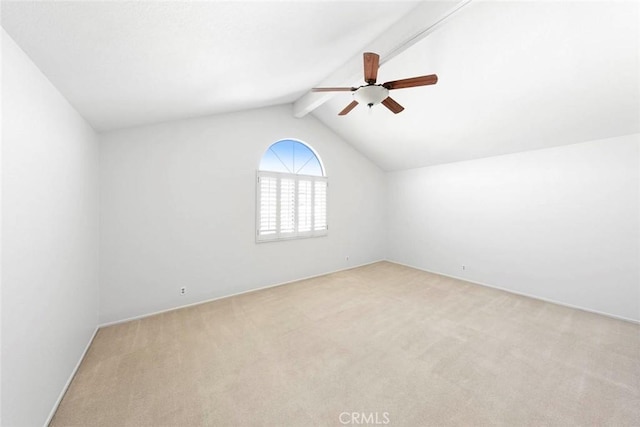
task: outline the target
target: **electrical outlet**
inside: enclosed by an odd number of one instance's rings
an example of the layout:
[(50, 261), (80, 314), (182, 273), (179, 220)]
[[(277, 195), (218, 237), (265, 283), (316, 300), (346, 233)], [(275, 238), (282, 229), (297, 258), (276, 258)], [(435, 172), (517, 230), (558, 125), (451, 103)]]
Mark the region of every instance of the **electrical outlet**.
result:
[(462, 265), (462, 270), (466, 270), (466, 266), (464, 265)]
[(345, 258), (346, 261), (349, 261), (349, 257), (348, 254)]
[(181, 287), (180, 290), (180, 295), (183, 296), (186, 294), (186, 287)]

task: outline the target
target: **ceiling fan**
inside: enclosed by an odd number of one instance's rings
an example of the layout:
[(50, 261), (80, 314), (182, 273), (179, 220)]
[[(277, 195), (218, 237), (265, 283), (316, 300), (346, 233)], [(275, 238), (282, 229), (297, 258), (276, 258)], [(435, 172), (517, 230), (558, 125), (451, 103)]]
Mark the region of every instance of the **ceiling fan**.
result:
[(379, 66), (379, 55), (371, 52), (366, 52), (363, 54), (364, 60), (364, 79), (367, 84), (357, 87), (330, 87), (312, 88), (312, 92), (328, 92), (349, 91), (353, 92), (354, 100), (338, 114), (345, 115), (348, 113), (360, 103), (366, 104), (370, 107), (376, 104), (381, 103), (395, 114), (405, 109), (388, 95), (389, 90), (436, 84), (439, 78), (435, 74), (397, 80), (391, 81), (381, 84), (376, 84), (377, 75)]

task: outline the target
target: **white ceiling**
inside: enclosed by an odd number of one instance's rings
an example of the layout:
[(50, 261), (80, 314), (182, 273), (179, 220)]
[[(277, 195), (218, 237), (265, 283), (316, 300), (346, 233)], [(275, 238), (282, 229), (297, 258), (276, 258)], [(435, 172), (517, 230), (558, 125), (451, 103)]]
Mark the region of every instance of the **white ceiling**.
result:
[(97, 1), (8, 1), (2, 0), (2, 26), (74, 106), (98, 131), (102, 131), (181, 118), (227, 112), (293, 102), (321, 79), (337, 68), (417, 4), (409, 1), (297, 1)]
[[(380, 69), (378, 82), (433, 73), (439, 74), (438, 85), (392, 91), (391, 96), (407, 109), (396, 116), (381, 106), (357, 108), (342, 118), (336, 114), (352, 100), (349, 93), (339, 93), (311, 113), (385, 170), (396, 170), (502, 154), (640, 132), (639, 3), (632, 1), (548, 1), (514, 2), (473, 0), (428, 36), (386, 62)], [(398, 29), (418, 9), (415, 2), (388, 1), (224, 2), (13, 2), (2, 0), (2, 26), (98, 132), (149, 123), (292, 102), (303, 96), (311, 87), (333, 75), (363, 51), (377, 45), (392, 24)], [(458, 2), (449, 0), (432, 9), (439, 12)]]

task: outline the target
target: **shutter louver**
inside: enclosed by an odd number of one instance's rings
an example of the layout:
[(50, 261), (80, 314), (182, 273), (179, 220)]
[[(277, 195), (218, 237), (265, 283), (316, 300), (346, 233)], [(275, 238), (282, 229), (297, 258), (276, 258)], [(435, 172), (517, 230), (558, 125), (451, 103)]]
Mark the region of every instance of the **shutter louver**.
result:
[(294, 179), (281, 178), (280, 185), (280, 233), (291, 233), (295, 232), (295, 209), (296, 205), (295, 198), (295, 187), (296, 183)]
[(298, 232), (307, 232), (311, 231), (312, 219), (312, 211), (313, 207), (312, 202), (312, 182), (307, 180), (300, 180), (298, 183)]
[(277, 231), (277, 179), (273, 177), (264, 176), (259, 178), (260, 202), (259, 230), (258, 235), (264, 235), (275, 234)]
[(321, 231), (327, 229), (327, 185), (326, 181), (322, 180), (323, 181), (314, 181), (314, 231)]

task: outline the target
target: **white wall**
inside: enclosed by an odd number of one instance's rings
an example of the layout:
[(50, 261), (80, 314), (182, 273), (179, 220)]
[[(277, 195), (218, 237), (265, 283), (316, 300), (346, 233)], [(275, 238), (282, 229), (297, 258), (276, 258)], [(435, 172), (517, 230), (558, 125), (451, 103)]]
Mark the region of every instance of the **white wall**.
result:
[(388, 241), (388, 258), (394, 261), (538, 297), (630, 319), (640, 320), (639, 224), (640, 220), (640, 134), (560, 147), (410, 170), (388, 174), (389, 214)]
[(98, 283), (97, 266), (98, 212), (97, 182), (98, 154), (97, 139), (94, 132), (2, 29), (2, 333), (2, 426), (39, 426), (45, 423), (96, 328), (98, 316)]
[[(3, 152), (2, 145), (2, 102), (0, 101), (0, 425), (1, 427), (3, 418), (2, 411), (2, 345), (1, 347), (2, 339), (2, 273), (2, 235), (2, 150)], [(0, 100), (3, 100), (2, 75), (2, 66), (0, 65)], [(5, 34), (4, 30), (0, 30), (0, 64), (2, 60), (2, 53), (1, 44)]]
[[(191, 303), (384, 259), (385, 227), (385, 176), (382, 171), (360, 155), (313, 117), (294, 119), (289, 105), (230, 114), (173, 122), (100, 135), (101, 165), (100, 322), (111, 322)], [(263, 152), (274, 142), (287, 137), (300, 139), (311, 145), (321, 157), (329, 178), (329, 235), (325, 237), (255, 244), (256, 171)], [(180, 286), (187, 286), (187, 296), (179, 296)]]

